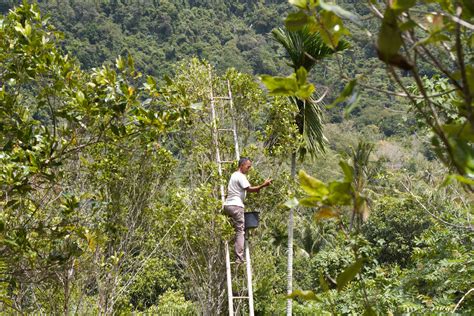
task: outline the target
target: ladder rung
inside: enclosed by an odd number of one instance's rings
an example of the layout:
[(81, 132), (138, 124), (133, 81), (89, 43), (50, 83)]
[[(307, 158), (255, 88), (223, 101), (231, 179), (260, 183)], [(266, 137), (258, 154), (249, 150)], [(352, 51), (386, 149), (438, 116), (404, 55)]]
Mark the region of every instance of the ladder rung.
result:
[(220, 161), (217, 163), (233, 163), (236, 161)]
[(233, 297), (233, 299), (247, 299), (250, 297), (246, 296), (237, 296)]
[(214, 97), (214, 99), (231, 100), (230, 99), (229, 97)]
[(223, 128), (225, 129), (217, 129), (220, 131), (232, 131), (233, 133), (234, 129), (227, 129)]

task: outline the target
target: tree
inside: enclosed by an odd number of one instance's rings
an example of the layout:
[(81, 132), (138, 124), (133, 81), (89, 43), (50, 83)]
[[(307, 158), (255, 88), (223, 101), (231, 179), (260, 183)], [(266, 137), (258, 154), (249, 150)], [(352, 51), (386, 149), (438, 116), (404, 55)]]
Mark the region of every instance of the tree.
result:
[[(280, 29), (276, 29), (272, 31), (275, 40), (283, 46), (290, 59), (290, 65), (296, 73), (296, 80), (306, 82), (306, 72), (310, 72), (317, 62), (337, 52), (347, 48), (348, 44), (343, 41), (339, 42), (335, 49), (332, 49), (324, 43), (319, 34), (311, 32), (306, 27), (296, 31), (292, 31)], [(299, 134), (303, 136), (303, 144), (301, 144), (299, 150), (302, 157), (308, 152), (313, 155), (320, 151), (324, 150), (324, 144), (325, 140), (322, 129), (322, 111), (320, 106), (317, 101), (313, 99), (312, 94), (313, 90), (305, 91), (304, 86), (300, 94), (295, 94), (289, 98), (297, 107), (297, 112), (295, 116), (295, 122), (298, 128)], [(293, 210), (290, 208), (288, 234), (288, 294), (292, 293), (292, 273), (293, 241)], [(280, 85), (271, 80), (269, 76), (262, 76), (263, 81), (273, 94), (282, 94), (277, 89), (281, 89)], [(297, 152), (293, 150), (291, 158), (291, 173), (293, 179), (296, 174), (296, 158)], [(288, 300), (287, 314), (291, 316), (291, 299)]]
[[(396, 1), (385, 4), (369, 2), (368, 6), (376, 18), (380, 19), (380, 27), (377, 36), (376, 49), (379, 59), (387, 65), (389, 75), (403, 92), (399, 93), (386, 92), (389, 94), (408, 98), (414, 110), (434, 134), (432, 142), (438, 156), (457, 175), (453, 177), (465, 185), (468, 190), (473, 191), (472, 172), (474, 152), (472, 144), (473, 124), (472, 66), (469, 62), (469, 50), (473, 49), (469, 34), (474, 28), (471, 23), (474, 9), (470, 3), (465, 1), (435, 1), (440, 6), (434, 11), (422, 11), (412, 10), (418, 1)], [(356, 28), (361, 26), (359, 17), (337, 5), (329, 4), (323, 1), (298, 1), (293, 3), (298, 10), (287, 17), (286, 23), (297, 29), (309, 28), (313, 32), (320, 32), (325, 43), (331, 47), (336, 47), (343, 36), (351, 34), (345, 26), (342, 19), (349, 19)], [(430, 90), (433, 84), (423, 78), (422, 74), (428, 67), (434, 70), (436, 74), (447, 78), (449, 82), (440, 93), (430, 94)], [(357, 80), (353, 79), (348, 84), (337, 101), (341, 102), (354, 95), (354, 87)], [(435, 99), (447, 95), (452, 95), (451, 106), (441, 106)], [(411, 78), (410, 84), (417, 88), (411, 92), (406, 82), (406, 74)], [(427, 5), (434, 1), (419, 1), (419, 5)], [(341, 72), (341, 78), (348, 79), (345, 74)]]
[[(163, 97), (159, 94), (154, 79), (150, 77), (144, 85), (140, 80), (141, 74), (134, 69), (133, 58), (117, 58), (115, 69), (106, 66), (87, 72), (80, 69), (76, 61), (57, 48), (59, 35), (46, 20), (42, 19), (37, 7), (26, 2), (2, 18), (0, 25), (0, 81), (2, 85), (0, 92), (1, 107), (0, 112), (1, 131), (0, 204), (0, 248), (2, 271), (2, 304), (9, 310), (27, 312), (39, 309), (47, 313), (69, 313), (74, 300), (77, 313), (85, 293), (76, 290), (81, 285), (102, 291), (101, 281), (89, 283), (88, 272), (96, 271), (91, 265), (95, 259), (104, 259), (105, 263), (102, 279), (120, 282), (121, 264), (133, 254), (133, 244), (125, 242), (129, 238), (138, 236), (135, 227), (125, 226), (126, 234), (120, 232), (126, 219), (124, 212), (130, 206), (133, 210), (127, 218), (136, 223), (146, 209), (152, 192), (134, 190), (120, 196), (120, 181), (124, 174), (120, 164), (137, 166), (156, 157), (162, 163), (169, 155), (169, 151), (154, 151), (150, 146), (135, 160), (124, 154), (124, 148), (132, 149), (129, 154), (141, 143), (141, 148), (152, 139), (158, 139), (180, 119), (185, 117), (186, 107), (170, 106), (167, 102), (172, 96)], [(143, 190), (157, 179), (163, 180), (155, 166), (148, 175), (127, 183), (136, 188), (141, 186)], [(103, 290), (103, 301), (98, 304), (103, 313), (113, 312), (113, 304), (103, 303), (112, 301), (115, 297)], [(90, 180), (95, 180), (101, 184), (94, 188), (94, 181), (85, 182), (81, 172), (90, 167), (93, 175)], [(104, 223), (89, 221), (95, 216), (109, 219)], [(114, 247), (122, 247), (122, 256), (115, 251)], [(54, 297), (54, 302), (49, 301), (48, 292)]]
[[(468, 51), (472, 49), (470, 31), (474, 28), (470, 22), (474, 11), (472, 5), (462, 1), (436, 1), (440, 9), (433, 12), (412, 10), (417, 1), (391, 1), (384, 3), (369, 1), (368, 6), (376, 17), (381, 19), (376, 48), (378, 56), (387, 66), (390, 75), (404, 92), (396, 94), (387, 90), (388, 94), (407, 97), (411, 102), (413, 108), (435, 135), (432, 141), (438, 155), (456, 175), (452, 177), (463, 183), (468, 190), (472, 191), (472, 161), (473, 154), (472, 137), (474, 133), (472, 118), (472, 91), (471, 68), (468, 64)], [(361, 26), (358, 16), (334, 4), (323, 1), (289, 1), (297, 8), (297, 12), (290, 13), (285, 21), (287, 25), (297, 30), (309, 29), (313, 33), (318, 32), (329, 47), (336, 48), (342, 37), (351, 34), (341, 19), (349, 19), (354, 27)], [(424, 82), (420, 74), (426, 64), (434, 68), (440, 74), (448, 78), (450, 85), (446, 85), (442, 92), (433, 95), (428, 93), (431, 83)], [(278, 82), (287, 84), (290, 82), (281, 78), (265, 78), (280, 94), (295, 95), (299, 86), (309, 90), (314, 89), (299, 74), (296, 68), (295, 73), (287, 79), (296, 78), (296, 89), (285, 89), (284, 85), (277, 86)], [(345, 101), (358, 100), (354, 88), (358, 79), (351, 79), (334, 103)], [(451, 104), (457, 104), (454, 108), (449, 104), (442, 105), (434, 101), (436, 97), (454, 93), (457, 95)], [(420, 95), (415, 94), (407, 88), (405, 72), (411, 76), (416, 90)], [(306, 181), (315, 185), (314, 192), (321, 194), (316, 187), (324, 187), (313, 181)], [(348, 79), (341, 66), (341, 79)], [(449, 56), (445, 65), (440, 56)], [(425, 26), (423, 19), (429, 20), (429, 25)], [(433, 1), (420, 1), (425, 4)], [(431, 52), (434, 45), (436, 52)]]

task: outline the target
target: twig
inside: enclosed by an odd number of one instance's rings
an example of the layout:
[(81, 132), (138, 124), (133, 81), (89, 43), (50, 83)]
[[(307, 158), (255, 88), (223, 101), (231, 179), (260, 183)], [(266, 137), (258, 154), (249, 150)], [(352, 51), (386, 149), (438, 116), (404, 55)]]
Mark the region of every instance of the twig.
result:
[[(464, 59), (464, 55), (460, 37), (461, 29), (460, 24), (457, 25), (455, 36), (456, 38), (456, 52), (457, 56), (463, 84), (463, 89), (462, 89), (467, 108), (469, 108), (469, 121), (473, 124), (472, 113), (472, 109), (471, 105), (472, 97), (470, 91), (469, 83), (467, 77), (465, 64)], [(458, 6), (457, 11), (458, 16), (460, 16), (462, 12), (462, 8)]]
[(454, 313), (460, 305), (467, 295), (474, 291), (474, 288), (471, 288), (467, 293), (463, 295), (463, 296), (458, 302), (452, 311), (452, 313)]
[(452, 227), (464, 229), (472, 231), (474, 231), (474, 228), (471, 226), (465, 226), (453, 224), (449, 222), (448, 222), (436, 215), (429, 211), (427, 207), (422, 203), (419, 200), (417, 196), (413, 194), (407, 186), (403, 183), (402, 184), (404, 188), (405, 188), (406, 192), (410, 194), (419, 205), (431, 216), (444, 224)]
[(474, 25), (471, 24), (466, 21), (465, 21), (460, 18), (459, 17), (444, 13), (442, 13), (440, 14), (446, 16), (450, 18), (455, 22), (459, 24), (457, 25), (461, 25), (472, 30), (474, 30)]
[(369, 9), (373, 12), (374, 12), (375, 15), (381, 19), (383, 19), (384, 16), (383, 15), (374, 4), (370, 3), (369, 4)]
[(316, 103), (320, 103), (322, 100), (323, 102), (323, 100), (329, 91), (329, 88), (327, 87), (325, 87), (326, 89), (322, 95), (321, 97), (316, 100), (312, 100)]
[[(367, 89), (376, 91), (384, 93), (390, 95), (401, 97), (409, 97), (409, 95), (405, 93), (399, 92), (394, 92), (382, 89), (359, 83), (358, 85)], [(451, 90), (436, 94), (427, 96), (430, 98), (437, 97), (438, 97), (449, 94), (456, 91), (458, 89), (451, 89)], [(425, 98), (421, 95), (410, 95), (411, 98), (416, 99), (423, 99)]]

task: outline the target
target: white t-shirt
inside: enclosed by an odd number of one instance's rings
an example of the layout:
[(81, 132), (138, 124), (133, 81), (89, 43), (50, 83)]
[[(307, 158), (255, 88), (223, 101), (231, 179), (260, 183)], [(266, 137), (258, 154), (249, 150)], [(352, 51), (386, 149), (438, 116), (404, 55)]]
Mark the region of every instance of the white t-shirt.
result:
[(246, 175), (239, 171), (235, 171), (231, 176), (228, 186), (228, 191), (227, 198), (224, 205), (230, 205), (244, 207), (244, 203), (243, 202), (245, 198), (246, 194), (246, 189), (251, 186), (247, 179)]

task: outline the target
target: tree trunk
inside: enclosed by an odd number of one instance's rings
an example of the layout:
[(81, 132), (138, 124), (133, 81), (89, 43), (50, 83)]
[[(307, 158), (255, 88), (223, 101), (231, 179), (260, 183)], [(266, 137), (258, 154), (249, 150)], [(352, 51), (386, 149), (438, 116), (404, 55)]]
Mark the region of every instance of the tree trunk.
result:
[[(293, 259), (293, 237), (294, 215), (294, 211), (292, 207), (289, 212), (288, 233), (288, 256), (287, 279), (287, 293), (288, 295), (292, 293)], [(292, 153), (291, 160), (291, 177), (294, 181), (296, 174), (296, 155), (297, 155), (296, 151)], [(287, 312), (287, 316), (292, 316), (292, 299), (287, 299), (287, 306), (286, 310)]]

